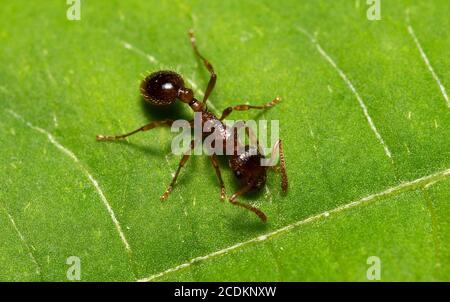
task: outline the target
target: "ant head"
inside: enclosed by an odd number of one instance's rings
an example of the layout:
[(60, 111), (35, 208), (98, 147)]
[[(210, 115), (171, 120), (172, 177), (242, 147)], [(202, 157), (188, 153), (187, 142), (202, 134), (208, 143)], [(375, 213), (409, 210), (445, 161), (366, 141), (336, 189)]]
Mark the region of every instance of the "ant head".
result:
[(247, 145), (243, 154), (236, 156), (230, 157), (229, 164), (235, 175), (243, 185), (251, 185), (253, 189), (259, 189), (265, 185), (266, 181), (266, 175), (267, 167), (261, 165), (261, 159), (264, 158), (261, 154), (257, 153), (257, 150), (251, 150), (253, 147)]
[(169, 105), (176, 101), (176, 99), (180, 99), (184, 102), (189, 102), (193, 97), (192, 90), (184, 87), (184, 81), (180, 75), (172, 71), (168, 71), (164, 70), (155, 72), (146, 77), (142, 82), (140, 88), (141, 94), (144, 99), (155, 105)]

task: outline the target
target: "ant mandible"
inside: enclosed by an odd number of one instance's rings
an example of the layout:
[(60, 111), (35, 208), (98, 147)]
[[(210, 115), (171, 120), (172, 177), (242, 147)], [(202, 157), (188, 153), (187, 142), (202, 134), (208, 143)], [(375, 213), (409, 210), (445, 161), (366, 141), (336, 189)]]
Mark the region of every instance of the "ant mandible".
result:
[[(282, 100), (278, 97), (272, 101), (260, 106), (242, 105), (227, 107), (219, 119), (207, 109), (206, 102), (215, 86), (217, 76), (212, 65), (198, 50), (194, 33), (190, 29), (189, 34), (191, 44), (195, 53), (204, 64), (210, 75), (209, 81), (202, 102), (195, 98), (192, 89), (185, 87), (183, 78), (178, 74), (172, 71), (157, 71), (147, 76), (140, 85), (140, 93), (144, 99), (154, 105), (163, 106), (171, 104), (178, 100), (189, 105), (193, 111), (201, 113), (203, 138), (212, 132), (204, 132), (203, 125), (208, 121), (221, 130), (219, 139), (223, 140), (226, 144), (229, 137), (229, 128), (221, 122), (234, 110), (243, 111), (254, 109), (264, 109), (273, 107)], [(245, 145), (243, 154), (237, 154), (238, 141), (233, 137), (233, 151), (229, 159), (229, 165), (242, 185), (229, 199), (232, 204), (252, 211), (265, 223), (267, 219), (265, 214), (257, 208), (245, 203), (238, 202), (235, 198), (252, 190), (259, 190), (265, 185), (268, 166), (261, 165), (261, 160), (265, 157), (257, 141), (257, 150), (251, 150), (251, 146)], [(126, 134), (113, 136), (101, 135), (96, 136), (97, 141), (109, 141), (123, 139), (138, 132), (145, 131), (161, 126), (170, 126), (176, 121), (171, 119), (165, 119), (158, 121), (154, 121)], [(281, 187), (283, 192), (287, 192), (288, 184), (285, 163), (281, 140), (278, 140), (272, 150), (272, 158), (278, 147), (281, 173)], [(169, 186), (160, 199), (165, 201), (173, 189), (181, 169), (186, 163), (194, 146), (194, 140), (192, 140), (188, 151), (183, 154), (175, 174)], [(225, 200), (225, 188), (218, 162), (217, 155), (213, 153), (210, 157), (221, 187), (221, 200)], [(252, 134), (247, 127), (246, 134), (252, 138)]]

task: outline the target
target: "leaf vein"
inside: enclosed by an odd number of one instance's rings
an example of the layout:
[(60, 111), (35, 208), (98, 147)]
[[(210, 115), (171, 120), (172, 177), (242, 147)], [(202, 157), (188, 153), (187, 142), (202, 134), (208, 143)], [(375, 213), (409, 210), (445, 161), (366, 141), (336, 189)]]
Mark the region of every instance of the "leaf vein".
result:
[(93, 185), (105, 207), (113, 222), (121, 240), (127, 252), (131, 253), (132, 251), (130, 246), (122, 230), (122, 228), (109, 202), (106, 198), (98, 182), (79, 160), (74, 153), (62, 145), (57, 141), (53, 135), (44, 129), (36, 126), (29, 122), (25, 120), (22, 116), (11, 110), (7, 110), (11, 115), (23, 123), (30, 128), (40, 133), (45, 135), (50, 142), (59, 150), (73, 160)]
[(418, 186), (422, 187), (430, 183), (438, 181), (443, 179), (450, 175), (450, 167), (448, 169), (431, 174), (411, 181), (405, 182), (377, 193), (367, 196), (355, 201), (339, 206), (335, 208), (293, 223), (273, 231), (248, 240), (246, 241), (237, 243), (233, 245), (206, 255), (197, 257), (192, 259), (187, 262), (152, 275), (148, 277), (136, 280), (139, 282), (146, 282), (154, 280), (169, 274), (191, 266), (194, 264), (199, 263), (212, 258), (223, 255), (229, 252), (251, 244), (261, 242), (278, 235), (283, 234), (302, 225), (308, 224), (330, 216), (330, 214), (335, 214), (382, 198), (392, 196), (404, 192), (408, 189), (412, 189)]

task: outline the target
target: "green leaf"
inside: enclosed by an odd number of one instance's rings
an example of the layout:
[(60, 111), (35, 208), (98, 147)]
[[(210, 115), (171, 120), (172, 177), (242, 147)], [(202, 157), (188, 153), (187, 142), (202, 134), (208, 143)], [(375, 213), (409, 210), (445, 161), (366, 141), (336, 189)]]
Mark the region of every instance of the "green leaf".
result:
[[(380, 21), (368, 21), (366, 1), (147, 1), (82, 1), (80, 21), (68, 21), (66, 1), (11, 1), (2, 4), (0, 15), (0, 143), (2, 147), (0, 158), (0, 280), (67, 281), (67, 258), (74, 255), (81, 259), (81, 280), (180, 280), (184, 281), (239, 280), (367, 280), (368, 257), (380, 257), (382, 280), (449, 280), (450, 238), (450, 203), (450, 111), (447, 94), (450, 84), (448, 1), (382, 1)], [(170, 153), (171, 129), (158, 128), (117, 143), (95, 142), (95, 134), (122, 134), (154, 120), (170, 117), (191, 119), (192, 113), (180, 103), (164, 111), (143, 103), (138, 92), (142, 74), (162, 69), (176, 70), (185, 77), (198, 96), (205, 89), (209, 74), (193, 54), (187, 35), (188, 28), (195, 28), (199, 49), (213, 63), (219, 78), (210, 102), (216, 114), (228, 106), (248, 102), (257, 106), (281, 95), (283, 102), (268, 111), (233, 112), (229, 119), (279, 119), (290, 184), (288, 195), (282, 197), (279, 175), (270, 172), (266, 189), (241, 199), (262, 209), (270, 219), (263, 225), (254, 214), (219, 201), (220, 191), (214, 171), (207, 156), (191, 156), (167, 202), (159, 200), (181, 158)], [(220, 163), (228, 195), (239, 188), (225, 160)]]

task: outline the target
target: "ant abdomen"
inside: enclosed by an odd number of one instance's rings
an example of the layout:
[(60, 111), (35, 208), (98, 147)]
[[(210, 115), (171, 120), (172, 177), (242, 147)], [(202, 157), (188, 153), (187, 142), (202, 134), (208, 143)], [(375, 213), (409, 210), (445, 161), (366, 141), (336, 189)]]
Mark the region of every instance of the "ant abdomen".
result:
[(140, 91), (143, 98), (154, 105), (167, 105), (171, 104), (176, 101), (179, 96), (179, 91), (184, 89), (184, 82), (181, 76), (175, 72), (166, 70), (155, 72), (147, 76), (142, 82), (140, 87)]

